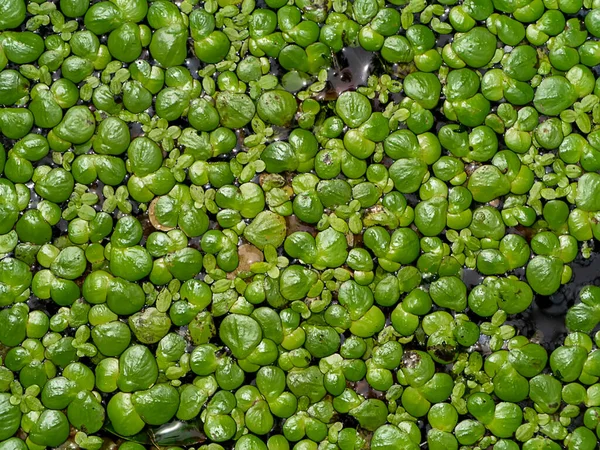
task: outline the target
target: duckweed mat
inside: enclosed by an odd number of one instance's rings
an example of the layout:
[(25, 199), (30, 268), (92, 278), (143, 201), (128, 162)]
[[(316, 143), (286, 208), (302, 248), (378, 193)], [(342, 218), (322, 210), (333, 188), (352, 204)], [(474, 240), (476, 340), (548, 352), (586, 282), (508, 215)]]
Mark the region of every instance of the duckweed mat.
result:
[(600, 447), (600, 281), (600, 0), (51, 0), (0, 0), (0, 450), (141, 450), (145, 448), (209, 450), (593, 450)]

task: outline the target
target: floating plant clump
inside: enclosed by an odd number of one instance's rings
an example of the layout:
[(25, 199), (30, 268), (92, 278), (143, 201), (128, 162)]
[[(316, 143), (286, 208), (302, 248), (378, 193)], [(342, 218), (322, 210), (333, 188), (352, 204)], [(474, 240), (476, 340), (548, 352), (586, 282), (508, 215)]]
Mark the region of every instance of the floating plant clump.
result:
[(600, 439), (600, 117), (600, 0), (0, 0), (0, 450), (141, 450), (145, 448), (215, 450), (596, 450)]

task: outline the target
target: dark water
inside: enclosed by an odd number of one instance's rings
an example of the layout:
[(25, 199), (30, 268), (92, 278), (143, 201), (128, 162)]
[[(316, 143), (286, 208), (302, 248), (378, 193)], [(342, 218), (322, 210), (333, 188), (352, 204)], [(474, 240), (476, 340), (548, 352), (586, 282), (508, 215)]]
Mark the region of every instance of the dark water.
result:
[(570, 264), (573, 271), (573, 276), (570, 282), (561, 286), (559, 290), (554, 294), (548, 297), (540, 296), (536, 296), (531, 312), (531, 320), (535, 324), (536, 328), (542, 332), (544, 337), (543, 342), (554, 345), (559, 344), (566, 332), (564, 321), (564, 317), (567, 311), (577, 300), (581, 288), (587, 285), (600, 285), (600, 253), (594, 251), (590, 258), (586, 259), (580, 254), (573, 263)]
[(327, 88), (317, 96), (317, 100), (332, 101), (336, 99), (342, 93), (346, 91), (352, 91), (362, 86), (367, 86), (369, 76), (382, 72), (382, 65), (376, 53), (365, 50), (361, 47), (347, 47), (333, 56), (332, 66), (328, 71)]
[[(587, 259), (580, 254), (570, 265), (573, 272), (573, 278), (566, 284), (562, 285), (557, 292), (550, 296), (535, 295), (531, 307), (523, 313), (510, 317), (508, 323), (516, 328), (520, 334), (537, 340), (549, 349), (553, 349), (562, 343), (567, 333), (564, 320), (567, 310), (577, 302), (580, 289), (588, 285), (600, 285), (600, 252), (595, 252)], [(484, 277), (474, 270), (464, 268), (462, 278), (469, 291), (482, 282)], [(518, 269), (514, 273), (525, 281), (525, 269)]]

